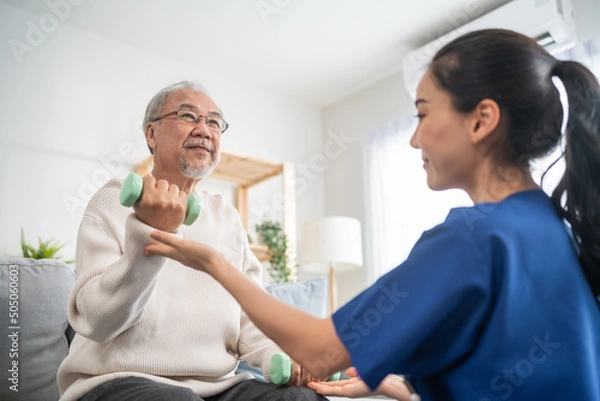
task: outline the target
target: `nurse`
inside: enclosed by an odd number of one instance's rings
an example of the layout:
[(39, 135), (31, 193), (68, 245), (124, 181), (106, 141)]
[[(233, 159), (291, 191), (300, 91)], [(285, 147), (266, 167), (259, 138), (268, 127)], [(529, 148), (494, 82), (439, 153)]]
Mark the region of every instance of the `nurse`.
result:
[[(423, 400), (522, 400), (547, 399), (600, 400), (600, 116), (600, 86), (592, 73), (578, 62), (556, 60), (532, 39), (506, 30), (486, 30), (469, 33), (447, 44), (435, 55), (417, 90), (416, 105), (419, 122), (409, 144), (420, 151), (431, 190), (462, 189), (470, 196), (474, 206), (452, 209), (444, 222), (423, 234), (405, 261), (326, 319), (316, 318), (277, 301), (228, 264), (224, 257), (212, 248), (157, 231), (145, 252), (152, 257), (169, 257), (213, 276), (234, 296), (257, 326), (290, 356), (320, 378), (353, 365), (358, 376), (348, 382), (311, 384), (321, 394), (356, 396), (380, 393), (399, 399), (409, 399), (409, 391), (396, 374), (407, 375)], [(566, 171), (550, 198), (533, 179), (530, 168), (533, 161), (551, 152), (563, 142)], [(560, 79), (566, 88), (569, 110), (565, 116), (552, 77)], [(565, 132), (560, 132), (564, 117), (567, 121)]]

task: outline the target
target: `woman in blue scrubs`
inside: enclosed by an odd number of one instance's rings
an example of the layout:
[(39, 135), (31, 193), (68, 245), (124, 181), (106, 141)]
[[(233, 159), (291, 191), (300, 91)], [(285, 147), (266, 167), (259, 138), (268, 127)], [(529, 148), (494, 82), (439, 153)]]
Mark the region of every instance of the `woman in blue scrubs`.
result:
[[(451, 210), (444, 222), (423, 234), (406, 260), (327, 319), (316, 318), (276, 301), (231, 267), (219, 253), (201, 244), (184, 241), (162, 232), (152, 233), (156, 243), (148, 245), (146, 254), (167, 256), (212, 275), (236, 298), (257, 326), (314, 375), (322, 377), (353, 365), (360, 379), (334, 384), (311, 384), (319, 393), (358, 396), (377, 391), (402, 400), (409, 394), (394, 374), (408, 375), (423, 400), (522, 400), (545, 399), (589, 401), (600, 399), (600, 121), (600, 86), (592, 73), (579, 63), (555, 59), (533, 40), (508, 30), (483, 30), (464, 35), (440, 49), (417, 88), (418, 125), (409, 144), (420, 151), (431, 190), (459, 188), (467, 192), (475, 205)], [(566, 172), (550, 198), (534, 181), (530, 172), (531, 162), (552, 152), (564, 140)], [(560, 132), (564, 113), (552, 77), (560, 79), (566, 88), (569, 109), (565, 133)]]

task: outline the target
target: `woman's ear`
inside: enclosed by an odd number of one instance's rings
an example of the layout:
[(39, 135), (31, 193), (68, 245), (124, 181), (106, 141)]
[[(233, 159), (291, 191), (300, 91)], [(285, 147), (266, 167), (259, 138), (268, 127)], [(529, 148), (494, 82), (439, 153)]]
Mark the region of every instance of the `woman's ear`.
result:
[(496, 101), (487, 98), (480, 101), (470, 114), (469, 119), (469, 133), (472, 143), (478, 143), (489, 137), (499, 126), (501, 115), (500, 109)]
[(149, 147), (154, 151), (156, 147), (155, 131), (152, 123), (148, 123), (145, 130), (145, 135), (146, 141)]

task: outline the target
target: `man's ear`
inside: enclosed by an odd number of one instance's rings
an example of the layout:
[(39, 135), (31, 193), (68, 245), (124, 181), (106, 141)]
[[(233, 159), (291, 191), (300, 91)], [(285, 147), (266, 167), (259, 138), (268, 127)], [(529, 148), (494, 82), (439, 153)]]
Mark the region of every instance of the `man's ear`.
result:
[(154, 126), (152, 123), (148, 123), (145, 130), (145, 135), (146, 141), (149, 147), (154, 151), (156, 147), (155, 131)]
[(488, 98), (481, 100), (469, 115), (469, 133), (472, 143), (478, 143), (487, 138), (498, 128), (501, 116), (501, 112), (497, 102)]

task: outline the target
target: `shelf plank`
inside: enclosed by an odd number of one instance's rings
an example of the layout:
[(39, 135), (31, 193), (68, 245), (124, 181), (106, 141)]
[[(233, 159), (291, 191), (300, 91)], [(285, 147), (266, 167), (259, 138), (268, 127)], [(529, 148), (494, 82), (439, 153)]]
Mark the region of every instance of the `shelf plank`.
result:
[(135, 173), (141, 176), (145, 176), (147, 173), (151, 171), (154, 164), (153, 156), (151, 155), (146, 158), (146, 159), (139, 163), (135, 166)]
[(269, 261), (269, 248), (265, 245), (254, 244), (250, 244), (250, 248), (252, 251), (256, 256), (260, 262), (264, 262)]
[(220, 161), (209, 178), (233, 182), (240, 186), (250, 187), (283, 173), (283, 164), (267, 161), (260, 159), (235, 154), (228, 152), (222, 152)]

